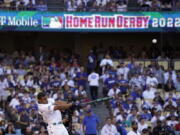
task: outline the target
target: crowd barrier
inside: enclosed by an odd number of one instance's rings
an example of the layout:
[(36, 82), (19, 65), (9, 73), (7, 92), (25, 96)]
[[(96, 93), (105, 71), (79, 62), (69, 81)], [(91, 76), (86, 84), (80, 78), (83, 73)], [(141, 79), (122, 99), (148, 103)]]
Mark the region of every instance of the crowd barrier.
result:
[[(136, 65), (137, 64), (142, 64), (143, 67), (147, 67), (148, 66), (153, 62), (157, 63), (158, 65), (163, 66), (166, 71), (169, 67), (173, 67), (175, 71), (176, 70), (180, 70), (180, 59), (166, 60), (158, 60), (148, 59), (144, 59), (142, 60), (136, 60), (134, 61)], [(129, 60), (125, 60), (121, 59), (119, 60), (114, 60), (114, 67), (117, 68), (117, 66), (118, 66), (120, 62), (124, 62), (125, 65), (129, 64), (131, 61)]]

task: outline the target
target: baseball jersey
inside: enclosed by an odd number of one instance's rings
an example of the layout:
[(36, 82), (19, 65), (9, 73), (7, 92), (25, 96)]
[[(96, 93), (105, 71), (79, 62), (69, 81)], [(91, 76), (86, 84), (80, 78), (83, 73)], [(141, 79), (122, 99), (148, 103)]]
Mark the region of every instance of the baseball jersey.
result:
[(62, 122), (62, 115), (60, 111), (58, 110), (54, 110), (54, 108), (55, 104), (54, 106), (55, 101), (52, 99), (48, 99), (48, 104), (38, 104), (38, 108), (40, 113), (43, 117), (43, 119), (46, 123), (50, 124), (55, 123)]
[(99, 86), (99, 74), (98, 74), (94, 72), (92, 73), (88, 76), (89, 85), (92, 86)]

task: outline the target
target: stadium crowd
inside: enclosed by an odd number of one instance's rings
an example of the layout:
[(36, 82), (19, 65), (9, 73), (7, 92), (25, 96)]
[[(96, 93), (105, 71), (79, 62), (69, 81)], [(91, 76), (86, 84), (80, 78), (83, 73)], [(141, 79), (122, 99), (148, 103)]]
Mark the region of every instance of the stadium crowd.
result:
[(101, 11), (120, 12), (125, 12), (129, 10), (129, 9), (135, 11), (171, 11), (177, 9), (179, 9), (179, 0), (135, 0), (135, 2), (131, 3), (135, 6), (131, 7), (130, 8), (128, 2), (130, 2), (130, 0), (65, 0), (66, 10), (69, 11)]
[[(130, 0), (64, 0), (64, 5), (58, 5), (63, 7), (60, 8), (65, 11), (92, 11), (90, 12), (96, 11), (100, 11), (119, 12), (125, 12), (129, 10), (134, 11), (174, 11), (179, 9), (180, 7), (180, 1), (178, 0), (137, 0), (131, 4), (130, 5), (134, 4), (134, 6), (129, 6)], [(53, 6), (51, 5), (47, 5), (48, 0), (1, 0), (0, 3), (0, 8), (6, 10), (30, 10), (35, 11), (33, 10), (42, 11), (46, 11), (48, 10), (48, 6)], [(53, 7), (50, 8), (53, 9)]]
[[(177, 94), (180, 90), (180, 71), (174, 71), (171, 67), (167, 70), (153, 62), (147, 67), (137, 63), (131, 58), (131, 62), (125, 65), (124, 62), (119, 60), (119, 64), (116, 68), (110, 54), (103, 53), (98, 57), (92, 49), (87, 58), (87, 66), (83, 67), (80, 63), (80, 55), (62, 52), (58, 53), (44, 49), (43, 47), (39, 47), (33, 52), (16, 51), (11, 54), (0, 52), (0, 95), (1, 99), (0, 122), (0, 135), (9, 134), (15, 134), (19, 135), (22, 133), (26, 135), (47, 135), (46, 125), (39, 114), (36, 99), (37, 93), (41, 91), (46, 92), (49, 98), (56, 100), (64, 100), (70, 102), (75, 102), (78, 106), (70, 113), (73, 115), (68, 115), (69, 112), (63, 111), (65, 126), (66, 124), (72, 135), (83, 135), (84, 133), (96, 134), (96, 128), (99, 123), (99, 119), (92, 111), (92, 105), (80, 106), (81, 104), (98, 98), (98, 91), (100, 87), (103, 87), (103, 93), (104, 97), (108, 96), (114, 98), (105, 103), (109, 112), (109, 116), (101, 131), (102, 135), (116, 134), (125, 135), (133, 135), (133, 133), (137, 131), (137, 135), (141, 134), (146, 135), (150, 134), (153, 135), (173, 135), (180, 130), (179, 111), (180, 96)], [(95, 124), (92, 124), (91, 118), (96, 119)], [(88, 93), (92, 96), (90, 100)], [(87, 129), (84, 131), (83, 126)]]
[(7, 10), (24, 10), (35, 11), (33, 10), (42, 11), (47, 11), (47, 5), (46, 0), (1, 0), (0, 3), (0, 9)]

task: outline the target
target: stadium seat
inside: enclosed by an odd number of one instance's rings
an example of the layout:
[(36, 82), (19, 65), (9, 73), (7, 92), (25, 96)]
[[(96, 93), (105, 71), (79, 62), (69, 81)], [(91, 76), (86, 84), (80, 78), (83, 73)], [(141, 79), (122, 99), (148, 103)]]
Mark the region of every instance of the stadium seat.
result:
[(174, 69), (176, 70), (180, 70), (180, 61), (174, 61)]
[(148, 126), (149, 127), (153, 126), (152, 125), (151, 121), (146, 121), (146, 122)]
[(127, 128), (126, 129), (127, 133), (128, 132), (132, 130), (132, 129), (133, 128), (129, 127)]
[(168, 61), (166, 60), (162, 61), (158, 61), (158, 63), (159, 65), (164, 67), (165, 70), (167, 70), (169, 65)]
[(180, 97), (180, 92), (178, 92), (180, 91), (176, 92), (176, 96)]
[(153, 99), (145, 99), (145, 101), (149, 103), (153, 103)]
[(144, 61), (135, 61), (135, 63), (139, 65), (140, 64), (142, 64), (144, 68), (144, 65), (145, 67)]
[(119, 62), (118, 61), (114, 61), (113, 64), (114, 68), (116, 69), (119, 64)]
[(124, 62), (125, 66), (126, 65), (130, 63), (130, 62), (131, 61), (127, 60), (125, 61)]
[(146, 61), (145, 62), (145, 67), (148, 67), (151, 63), (152, 62), (148, 60)]

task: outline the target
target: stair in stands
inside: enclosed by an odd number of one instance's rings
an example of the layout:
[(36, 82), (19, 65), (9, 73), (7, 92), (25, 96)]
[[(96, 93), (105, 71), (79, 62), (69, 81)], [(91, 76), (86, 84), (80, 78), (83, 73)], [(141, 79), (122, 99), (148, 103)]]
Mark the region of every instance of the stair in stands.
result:
[(138, 7), (137, 1), (139, 0), (128, 0), (128, 11), (135, 11), (139, 8)]
[(48, 10), (49, 11), (64, 11), (64, 6), (65, 8), (64, 4), (64, 0), (47, 0)]

